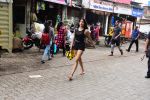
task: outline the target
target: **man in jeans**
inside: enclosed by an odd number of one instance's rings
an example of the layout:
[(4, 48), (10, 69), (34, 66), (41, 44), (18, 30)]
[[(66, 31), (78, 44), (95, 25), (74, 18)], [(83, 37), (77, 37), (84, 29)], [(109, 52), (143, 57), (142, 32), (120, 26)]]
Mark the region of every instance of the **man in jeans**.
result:
[(148, 53), (149, 54), (148, 57), (148, 67), (147, 76), (144, 77), (146, 78), (150, 78), (150, 32), (149, 31), (148, 37), (146, 41), (145, 49), (145, 53)]
[(140, 33), (138, 29), (138, 26), (136, 26), (135, 30), (133, 30), (131, 38), (132, 39), (128, 49), (125, 51), (130, 52), (130, 50), (134, 42), (136, 45), (136, 52), (138, 52), (138, 47), (139, 49), (138, 45), (139, 47), (138, 39), (140, 35)]

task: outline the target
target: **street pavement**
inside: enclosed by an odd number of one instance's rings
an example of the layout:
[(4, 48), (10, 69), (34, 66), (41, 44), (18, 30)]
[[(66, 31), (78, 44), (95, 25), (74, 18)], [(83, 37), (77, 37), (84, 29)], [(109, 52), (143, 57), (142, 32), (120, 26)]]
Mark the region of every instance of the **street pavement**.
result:
[[(71, 69), (71, 65), (73, 64), (74, 60), (70, 61), (66, 57), (62, 57), (62, 53), (57, 55), (50, 61), (48, 61), (44, 64), (40, 64), (40, 60), (43, 53), (39, 53), (37, 49), (33, 48), (22, 53), (10, 54), (4, 54), (0, 60), (0, 100), (150, 100), (150, 79), (145, 79), (144, 76), (146, 75), (147, 67), (147, 58), (141, 61), (141, 57), (144, 55), (143, 50), (144, 46), (144, 42), (140, 40), (140, 49), (138, 53), (135, 52), (135, 48), (134, 44), (130, 53), (125, 51), (129, 44), (124, 44), (122, 47), (125, 55), (121, 56), (119, 51), (116, 47), (115, 52), (113, 57), (108, 56), (110, 53), (110, 48), (102, 45), (96, 47), (96, 49), (86, 49), (83, 55), (83, 60), (85, 68), (85, 75), (79, 75), (80, 71), (80, 65), (74, 75), (72, 82), (67, 80), (67, 76)], [(36, 77), (33, 75), (40, 75)]]

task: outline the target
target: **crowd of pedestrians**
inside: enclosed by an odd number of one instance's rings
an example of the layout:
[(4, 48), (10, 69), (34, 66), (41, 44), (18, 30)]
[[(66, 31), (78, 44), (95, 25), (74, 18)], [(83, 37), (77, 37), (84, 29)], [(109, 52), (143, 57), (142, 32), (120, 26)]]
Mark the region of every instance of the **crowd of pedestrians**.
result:
[[(100, 29), (101, 29), (100, 24), (101, 23), (97, 22), (96, 26), (93, 24), (89, 27), (85, 19), (81, 18), (83, 19), (80, 19), (76, 27), (73, 23), (70, 27), (69, 25), (62, 22), (59, 22), (56, 28), (56, 31), (53, 27), (52, 22), (53, 24), (52, 20), (45, 20), (44, 25), (44, 29), (41, 37), (40, 40), (42, 45), (43, 43), (45, 47), (43, 55), (41, 58), (41, 64), (44, 64), (46, 60), (52, 60), (53, 56), (60, 51), (61, 48), (63, 52), (62, 55), (64, 58), (69, 51), (71, 55), (72, 50), (74, 54), (75, 55), (71, 57), (76, 59), (73, 66), (72, 67), (71, 71), (68, 76), (68, 80), (72, 80), (73, 78), (73, 76), (79, 64), (81, 68), (81, 74), (82, 76), (85, 72), (82, 60), (82, 56), (84, 51), (85, 51), (86, 45), (86, 41), (88, 38), (88, 42), (90, 45), (91, 46), (95, 48), (95, 43), (99, 41)], [(114, 48), (117, 47), (118, 47), (119, 50), (121, 55), (123, 55), (124, 54), (122, 49), (120, 45), (122, 32), (121, 29), (120, 24), (117, 20), (115, 23), (115, 25), (113, 30), (113, 34), (110, 40), (111, 48), (109, 57), (110, 56), (114, 56)], [(136, 26), (131, 35), (131, 41), (129, 47), (125, 50), (129, 53), (134, 42), (136, 45), (136, 52), (140, 51), (139, 50), (139, 42), (140, 32), (138, 27)], [(150, 78), (150, 36), (150, 32), (146, 41), (145, 50), (146, 55), (148, 58), (148, 71), (146, 76), (144, 77), (146, 78)]]

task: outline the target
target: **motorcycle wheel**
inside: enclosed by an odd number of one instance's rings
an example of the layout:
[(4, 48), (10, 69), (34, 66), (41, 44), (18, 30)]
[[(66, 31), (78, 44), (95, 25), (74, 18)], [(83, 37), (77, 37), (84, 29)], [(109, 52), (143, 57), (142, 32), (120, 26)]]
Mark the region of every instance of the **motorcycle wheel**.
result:
[(33, 46), (33, 42), (31, 41), (27, 42), (29, 43), (23, 42), (23, 45), (24, 49), (29, 49)]

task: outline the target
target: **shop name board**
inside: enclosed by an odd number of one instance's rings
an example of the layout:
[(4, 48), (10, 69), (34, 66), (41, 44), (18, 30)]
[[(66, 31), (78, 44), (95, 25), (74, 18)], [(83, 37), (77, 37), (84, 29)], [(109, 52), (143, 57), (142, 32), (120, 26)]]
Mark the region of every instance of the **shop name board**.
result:
[(100, 10), (103, 11), (109, 12), (113, 12), (113, 4), (112, 3), (99, 0), (91, 0), (90, 5), (90, 9)]
[(55, 3), (62, 4), (66, 5), (66, 4), (65, 0), (43, 0), (45, 1), (54, 2)]
[(121, 4), (120, 5), (116, 5), (114, 8), (114, 13), (116, 13), (128, 15), (132, 15), (132, 8), (130, 6)]
[(143, 9), (136, 8), (132, 8), (132, 16), (138, 17), (142, 17), (144, 13)]

